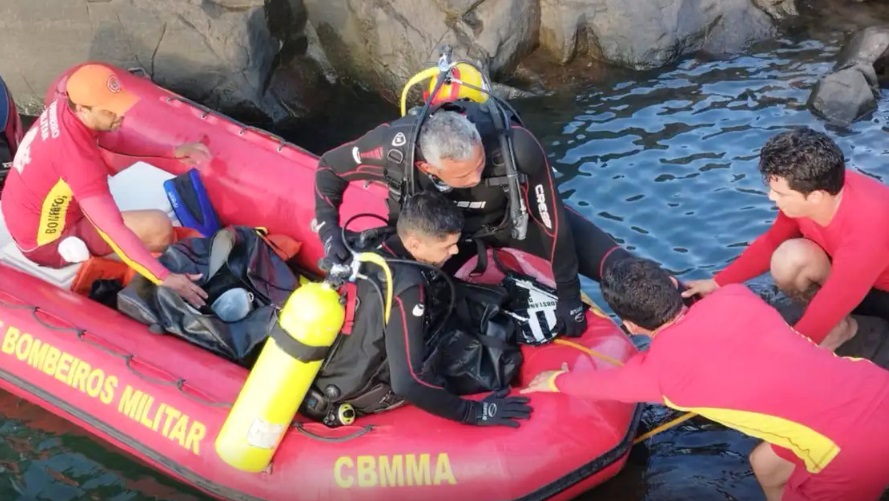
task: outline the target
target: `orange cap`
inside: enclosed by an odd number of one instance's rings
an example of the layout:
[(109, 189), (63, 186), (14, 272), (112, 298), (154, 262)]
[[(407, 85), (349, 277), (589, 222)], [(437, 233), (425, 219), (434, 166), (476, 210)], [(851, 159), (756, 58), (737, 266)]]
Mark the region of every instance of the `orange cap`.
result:
[(118, 115), (123, 115), (139, 100), (138, 96), (125, 90), (120, 83), (116, 74), (111, 68), (97, 64), (87, 64), (82, 66), (70, 75), (66, 83), (66, 88), (69, 99), (75, 104), (91, 107), (96, 106), (110, 111)]

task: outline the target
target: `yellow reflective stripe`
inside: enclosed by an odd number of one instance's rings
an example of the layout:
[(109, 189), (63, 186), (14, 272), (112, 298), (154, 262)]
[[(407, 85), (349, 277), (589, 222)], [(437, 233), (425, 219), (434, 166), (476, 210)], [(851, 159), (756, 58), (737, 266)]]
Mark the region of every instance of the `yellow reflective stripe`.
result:
[(65, 224), (68, 210), (73, 196), (73, 192), (64, 180), (59, 179), (56, 183), (49, 191), (43, 200), (37, 232), (36, 241), (37, 245), (40, 246), (53, 242), (59, 238), (65, 228)]
[(103, 239), (111, 246), (113, 250), (121, 259), (127, 265), (141, 275), (156, 285), (160, 285), (162, 281), (143, 266), (137, 262), (127, 257), (125, 253), (121, 249), (109, 236), (94, 224), (93, 225), (96, 230)]
[(666, 406), (682, 411), (692, 411), (713, 421), (790, 450), (805, 463), (808, 472), (815, 474), (823, 470), (836, 456), (840, 451), (840, 447), (827, 437), (804, 425), (780, 417), (747, 411), (716, 408), (696, 407), (683, 408), (677, 405), (664, 396), (664, 402)]

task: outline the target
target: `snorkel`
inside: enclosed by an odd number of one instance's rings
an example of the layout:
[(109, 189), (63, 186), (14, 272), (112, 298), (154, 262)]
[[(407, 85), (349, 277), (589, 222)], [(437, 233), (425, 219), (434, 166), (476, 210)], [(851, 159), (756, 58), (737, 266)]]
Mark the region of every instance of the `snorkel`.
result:
[[(428, 68), (418, 73), (411, 78), (402, 90), (400, 105), (401, 117), (407, 114), (406, 106), (407, 96), (410, 88), (420, 82), (436, 77), (435, 85), (425, 100), (419, 114), (419, 118), (411, 128), (409, 144), (414, 145), (406, 154), (407, 161), (405, 171), (407, 193), (413, 193), (415, 189), (415, 159), (416, 147), (422, 126), (429, 115), (429, 110), (440, 89), (446, 82), (463, 86), (484, 93), (495, 105), (484, 102), (479, 103), (491, 114), (497, 131), (507, 173), (508, 198), (509, 202), (508, 217), (511, 227), (511, 237), (519, 241), (526, 238), (529, 215), (526, 207), (520, 196), (519, 175), (516, 165), (512, 137), (510, 118), (504, 109), (508, 109), (517, 115), (510, 105), (489, 91), (492, 86), (478, 66), (466, 60), (452, 60), (452, 48), (445, 44), (439, 57), (437, 67)], [(481, 87), (460, 80), (453, 70), (459, 64), (465, 64), (473, 67), (482, 75), (483, 83)]]

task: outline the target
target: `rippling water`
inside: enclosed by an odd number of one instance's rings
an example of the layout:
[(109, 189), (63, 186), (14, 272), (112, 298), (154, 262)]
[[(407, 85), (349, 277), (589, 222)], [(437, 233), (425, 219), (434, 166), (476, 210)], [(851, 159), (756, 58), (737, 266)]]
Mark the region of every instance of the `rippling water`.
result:
[[(831, 68), (842, 34), (830, 32), (807, 39), (782, 39), (757, 46), (748, 55), (718, 60), (691, 59), (646, 77), (600, 83), (578, 95), (552, 97), (516, 104), (548, 150), (565, 198), (636, 253), (656, 259), (686, 278), (703, 277), (722, 267), (769, 224), (774, 214), (756, 170), (757, 152), (767, 138), (791, 126), (804, 125), (823, 130), (824, 126), (804, 106), (814, 82)], [(10, 396), (0, 397), (0, 435), (0, 499), (196, 500), (205, 498), (87, 437), (62, 421)], [(755, 441), (698, 418), (659, 435), (635, 449), (627, 468), (614, 480), (581, 497), (586, 500), (763, 499), (745, 459)], [(849, 131), (832, 131), (854, 168), (880, 178), (888, 174), (885, 101), (873, 118), (854, 125)], [(643, 418), (651, 426), (673, 416), (662, 407), (650, 407)], [(350, 135), (376, 124), (376, 120), (354, 122)], [(328, 146), (349, 138), (338, 137), (315, 141)], [(585, 289), (597, 298), (596, 284), (585, 280)], [(306, 144), (304, 135), (293, 139)]]

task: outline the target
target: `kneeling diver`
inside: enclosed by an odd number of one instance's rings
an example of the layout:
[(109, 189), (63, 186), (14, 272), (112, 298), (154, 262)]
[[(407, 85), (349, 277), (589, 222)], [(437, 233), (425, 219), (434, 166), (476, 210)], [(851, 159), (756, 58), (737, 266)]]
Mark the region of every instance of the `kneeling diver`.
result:
[[(367, 414), (390, 409), (407, 402), (435, 415), (472, 425), (495, 425), (519, 427), (518, 419), (528, 419), (531, 411), (527, 397), (507, 397), (507, 389), (493, 393), (481, 401), (465, 399), (423, 380), (421, 373), (427, 353), (427, 340), (441, 320), (442, 312), (437, 300), (449, 294), (446, 283), (440, 273), (405, 263), (391, 262), (393, 293), (388, 323), (384, 322), (378, 281), (374, 277), (356, 282), (357, 305), (350, 333), (340, 335), (304, 402), (302, 414), (331, 423), (332, 411), (347, 403), (360, 413)], [(426, 191), (418, 193), (405, 201), (400, 211), (395, 233), (382, 242), (375, 251), (388, 259), (412, 260), (439, 268), (456, 252), (464, 221), (462, 211), (439, 192)]]
[(380, 181), (388, 187), (389, 222), (396, 221), (402, 199), (417, 190), (440, 191), (465, 214), (466, 222), (459, 252), (445, 267), (453, 272), (475, 255), (484, 256), (484, 247), (519, 249), (547, 260), (551, 265), (556, 288), (556, 330), (570, 337), (582, 336), (588, 328), (581, 297), (580, 274), (598, 281), (604, 268), (630, 255), (612, 237), (563, 203), (545, 152), (536, 138), (507, 103), (488, 94), (489, 83), (479, 69), (466, 62), (451, 62), (445, 51), (439, 69), (417, 75), (437, 75), (423, 108), (416, 114), (406, 113), (403, 101), (402, 118), (382, 124), (355, 140), (328, 151), (321, 156), (315, 178), (315, 211), (318, 234), (324, 243), (326, 258), (339, 263), (350, 257), (341, 239), (340, 212), (344, 192), (351, 181)]

